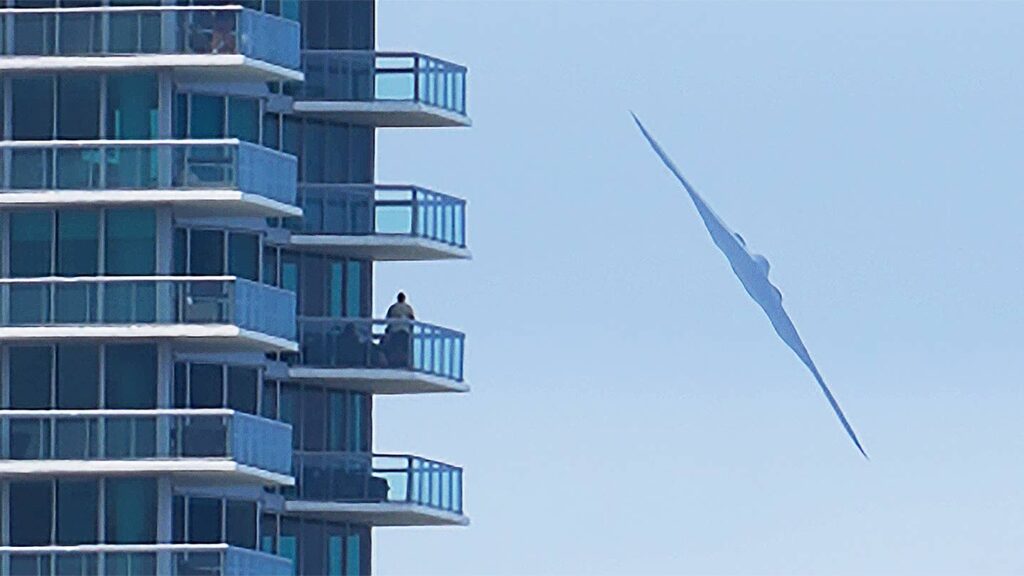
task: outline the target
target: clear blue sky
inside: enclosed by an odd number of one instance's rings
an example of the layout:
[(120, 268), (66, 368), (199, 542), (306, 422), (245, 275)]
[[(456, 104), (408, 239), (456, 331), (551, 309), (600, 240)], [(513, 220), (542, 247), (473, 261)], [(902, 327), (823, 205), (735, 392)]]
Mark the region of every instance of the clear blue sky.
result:
[[(467, 331), (469, 395), (377, 399), (376, 449), (419, 453), (465, 466), (469, 529), (381, 529), (376, 532), (376, 567), (380, 574), (1024, 574), (1024, 305), (1024, 192), (1024, 74), (1021, 69), (1024, 4), (786, 4), (650, 2), (383, 2), (377, 15), (380, 48), (419, 50), (468, 65), (471, 130), (381, 131), (378, 151), (379, 181), (417, 183), (468, 198), (472, 262), (380, 265), (376, 276), (378, 313), (399, 287), (407, 291), (420, 317)], [(716, 211), (773, 263), (772, 276), (808, 347), (874, 460), (865, 463), (844, 434), (808, 372), (776, 336), (711, 242), (690, 201), (647, 146), (628, 115), (637, 112)]]

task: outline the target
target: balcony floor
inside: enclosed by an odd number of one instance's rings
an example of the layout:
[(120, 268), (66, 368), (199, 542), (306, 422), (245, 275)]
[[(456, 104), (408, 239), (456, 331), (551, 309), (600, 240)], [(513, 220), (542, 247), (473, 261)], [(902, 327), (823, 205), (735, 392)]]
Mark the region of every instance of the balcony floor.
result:
[(215, 217), (294, 217), (303, 215), (300, 208), (253, 194), (229, 190), (55, 190), (51, 191), (25, 191), (0, 193), (0, 209), (12, 207), (36, 207), (76, 205), (85, 206), (96, 206), (122, 204), (156, 204), (173, 206), (176, 214), (184, 218)]
[(0, 56), (0, 73), (8, 74), (13, 73), (56, 71), (87, 71), (145, 69), (161, 68), (174, 69), (176, 78), (181, 81), (260, 82), (279, 81), (303, 81), (304, 75), (300, 70), (294, 70), (236, 54), (156, 54), (150, 55), (96, 56)]
[(312, 380), (330, 385), (334, 384), (343, 389), (382, 395), (420, 394), (427, 393), (466, 393), (471, 388), (465, 383), (429, 374), (409, 370), (378, 368), (323, 368), (296, 366), (289, 369), (288, 378), (295, 380)]
[(379, 502), (357, 503), (322, 502), (299, 500), (288, 500), (285, 505), (285, 511), (330, 520), (347, 521), (383, 527), (388, 526), (466, 526), (471, 522), (466, 515), (441, 510), (422, 505), (402, 502)]
[(412, 101), (332, 101), (303, 100), (294, 102), (293, 111), (300, 115), (311, 115), (349, 123), (379, 127), (468, 127), (473, 124), (468, 116), (439, 107)]
[(294, 477), (264, 470), (225, 459), (203, 458), (179, 458), (175, 459), (101, 460), (0, 460), (0, 477), (19, 478), (31, 476), (92, 475), (146, 475), (165, 474), (217, 484), (235, 485), (240, 484), (255, 484), (271, 486), (292, 486), (296, 483)]
[(330, 235), (292, 234), (290, 242), (292, 246), (322, 253), (360, 258), (378, 261), (435, 261), (471, 258), (471, 253), (468, 249), (429, 239), (400, 235)]
[(222, 350), (226, 351), (249, 350), (264, 352), (297, 352), (299, 347), (296, 342), (262, 333), (247, 330), (228, 324), (141, 324), (135, 325), (30, 326), (0, 327), (0, 342), (27, 341), (122, 339), (170, 339), (180, 342), (184, 351), (194, 346), (197, 351)]

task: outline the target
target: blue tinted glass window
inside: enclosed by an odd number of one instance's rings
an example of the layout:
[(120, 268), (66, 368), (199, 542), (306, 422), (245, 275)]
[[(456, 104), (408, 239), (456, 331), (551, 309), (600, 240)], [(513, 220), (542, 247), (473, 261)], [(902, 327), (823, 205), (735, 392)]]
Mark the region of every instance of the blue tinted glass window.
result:
[(250, 98), (230, 97), (229, 102), (229, 124), (228, 133), (230, 137), (259, 144), (260, 119), (259, 103), (257, 99)]
[(63, 75), (58, 78), (57, 139), (82, 140), (91, 140), (100, 138), (100, 75)]
[(105, 520), (106, 542), (114, 544), (136, 544), (156, 542), (157, 497), (156, 490), (156, 480), (151, 478), (111, 478), (106, 478), (105, 495)]
[(99, 213), (95, 211), (62, 211), (57, 212), (57, 274), (63, 276), (97, 276), (99, 271)]
[(54, 81), (52, 77), (40, 76), (13, 78), (11, 82), (12, 92), (12, 112), (11, 117), (13, 140), (51, 140), (54, 136)]
[(228, 368), (228, 407), (245, 413), (256, 414), (257, 408), (258, 371), (253, 368), (232, 366)]
[(190, 369), (190, 407), (195, 408), (218, 408), (224, 406), (223, 392), (224, 388), (223, 377), (223, 370), (220, 365), (206, 364), (191, 364)]
[(225, 270), (224, 257), (224, 233), (217, 230), (192, 230), (190, 234), (190, 273), (195, 276), (206, 275), (223, 275)]
[(36, 277), (47, 276), (51, 274), (51, 257), (53, 230), (53, 216), (51, 212), (12, 212), (10, 216), (10, 276), (15, 277)]
[(348, 261), (346, 266), (345, 283), (345, 316), (350, 317), (358, 317), (362, 315), (363, 289), (363, 266), (361, 262), (355, 261)]
[(113, 409), (147, 409), (156, 407), (157, 355), (156, 345), (142, 344), (140, 345), (109, 345), (105, 347), (105, 407)]
[(151, 275), (155, 273), (156, 261), (156, 234), (155, 211), (146, 209), (108, 209), (106, 213), (105, 248), (106, 275)]
[(157, 117), (159, 104), (157, 74), (131, 74), (129, 75), (112, 75), (108, 77), (107, 87), (107, 113), (106, 120), (107, 126), (106, 139), (148, 139), (157, 136)]
[(324, 451), (324, 445), (326, 422), (326, 408), (323, 388), (308, 387), (303, 390), (302, 396), (303, 402), (302, 410), (303, 428), (302, 434), (303, 438), (303, 449), (310, 451)]
[(252, 234), (233, 232), (229, 234), (229, 274), (258, 282), (260, 270), (259, 265), (260, 249), (259, 236)]
[(51, 544), (51, 521), (53, 509), (52, 481), (35, 481), (33, 482), (11, 482), (9, 486), (9, 520), (11, 528), (9, 537), (11, 546), (42, 546)]
[(98, 498), (99, 488), (97, 480), (58, 479), (56, 493), (56, 545), (66, 545), (95, 544), (97, 540)]
[(222, 537), (221, 533), (222, 519), (221, 503), (220, 499), (192, 497), (188, 499), (188, 540), (193, 543), (220, 543)]
[(56, 394), (56, 404), (59, 409), (94, 409), (99, 407), (99, 351), (96, 346), (60, 344), (56, 349), (57, 363)]
[(225, 97), (195, 94), (191, 98), (191, 112), (189, 124), (191, 138), (223, 138), (225, 134)]
[(50, 408), (52, 369), (52, 349), (48, 346), (36, 347), (10, 347), (10, 409), (45, 409)]
[(228, 501), (226, 505), (226, 540), (229, 545), (252, 549), (256, 549), (256, 529), (257, 507), (254, 502)]

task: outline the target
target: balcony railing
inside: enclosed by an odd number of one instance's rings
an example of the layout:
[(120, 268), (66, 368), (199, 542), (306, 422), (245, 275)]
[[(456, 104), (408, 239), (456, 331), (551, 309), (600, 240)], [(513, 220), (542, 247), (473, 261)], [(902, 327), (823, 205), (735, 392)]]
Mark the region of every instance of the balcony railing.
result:
[(296, 191), (297, 159), (290, 155), (236, 139), (205, 140), (0, 141), (0, 193), (45, 190), (101, 191), (106, 190), (209, 190), (229, 189), (250, 193), (291, 205), (295, 205)]
[(127, 545), (97, 544), (76, 546), (0, 547), (0, 573), (35, 575), (53, 574), (68, 575), (123, 574), (168, 574), (172, 576), (230, 576), (252, 574), (271, 576), (289, 576), (293, 575), (292, 562), (287, 558), (225, 544), (149, 544)]
[(431, 240), (462, 248), (466, 247), (465, 222), (465, 201), (420, 187), (407, 185), (340, 184), (304, 184), (299, 187), (299, 202), (304, 214), (303, 218), (288, 220), (294, 232), (307, 234), (407, 236)]
[(0, 46), (5, 56), (78, 56), (165, 55), (240, 55), (297, 71), (300, 65), (300, 26), (298, 22), (235, 5), (194, 7), (176, 6), (122, 6), (43, 8), (16, 8), (0, 10), (1, 29), (7, 32)]
[(307, 368), (331, 368), (396, 369), (420, 372), (460, 382), (463, 378), (463, 366), (464, 334), (453, 330), (420, 322), (401, 320), (378, 320), (359, 318), (305, 318), (299, 318), (300, 363)]
[(461, 115), (466, 115), (466, 67), (416, 53), (357, 51), (338, 50), (332, 51), (307, 51), (302, 52), (302, 65), (306, 81), (297, 89), (296, 98), (313, 101), (364, 102), (380, 101), (393, 102), (413, 102), (436, 107)]
[(231, 324), (243, 329), (293, 341), (296, 334), (295, 321), (296, 296), (293, 292), (232, 276), (194, 277), (157, 276), (151, 277), (60, 277), (0, 279), (0, 327), (57, 326), (187, 324)]
[(125, 460), (222, 459), (284, 475), (291, 474), (291, 426), (281, 422), (226, 409), (156, 409), (146, 410), (0, 410), (0, 460), (72, 460), (95, 461)]
[(457, 514), (463, 513), (461, 468), (411, 455), (348, 453), (298, 453), (294, 455), (295, 488), (286, 488), (286, 493), (293, 493), (298, 499), (313, 501), (363, 503), (405, 503), (419, 505)]

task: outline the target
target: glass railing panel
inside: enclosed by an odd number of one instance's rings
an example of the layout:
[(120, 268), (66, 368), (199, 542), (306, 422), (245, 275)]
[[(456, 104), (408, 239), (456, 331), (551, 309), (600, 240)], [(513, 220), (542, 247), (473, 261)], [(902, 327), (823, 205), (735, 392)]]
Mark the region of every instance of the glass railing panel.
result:
[(318, 368), (381, 368), (416, 371), (458, 381), (462, 380), (462, 354), (465, 336), (460, 332), (419, 322), (403, 320), (378, 320), (358, 318), (299, 318), (300, 363), (304, 366)]
[(296, 336), (295, 317), (295, 294), (289, 291), (249, 280), (227, 276), (223, 277), (114, 277), (36, 278), (0, 279), (0, 326), (65, 326), (167, 324), (232, 324), (244, 329), (294, 341)]
[(303, 67), (306, 77), (304, 84), (297, 88), (297, 97), (308, 100), (345, 101), (402, 101), (423, 103), (465, 115), (465, 67), (421, 54), (360, 51), (318, 51), (303, 51)]
[(261, 12), (234, 6), (181, 7), (177, 6), (149, 6), (143, 7), (115, 6), (0, 10), (0, 19), (6, 34), (1, 48), (3, 55), (24, 56), (89, 56), (182, 54), (193, 55), (237, 54), (290, 69), (298, 69), (300, 65), (300, 26), (298, 22)]
[(152, 410), (110, 410), (46, 411), (0, 410), (0, 460), (83, 460), (87, 461), (198, 458), (229, 459), (248, 466), (287, 475), (291, 472), (291, 426), (282, 422), (224, 409), (193, 410), (177, 409)]
[(22, 192), (32, 190), (83, 190), (226, 189), (239, 190), (288, 204), (295, 204), (297, 171), (297, 161), (293, 156), (236, 139), (221, 140), (141, 141), (92, 141), (0, 142), (4, 179), (0, 184), (0, 192)]
[(167, 573), (173, 576), (193, 576), (197, 575), (222, 576), (245, 574), (257, 574), (269, 576), (289, 576), (293, 573), (291, 561), (286, 558), (258, 551), (221, 544), (142, 544), (128, 545), (96, 544), (78, 546), (0, 547), (0, 566), (9, 567), (9, 574), (59, 574), (64, 575), (119, 574), (146, 574)]
[(302, 500), (337, 502), (394, 502), (416, 504), (459, 514), (463, 513), (462, 502), (462, 468), (410, 455), (372, 455), (365, 453), (324, 452), (318, 453), (295, 453), (293, 466), (296, 476), (295, 496)]
[(458, 247), (465, 247), (465, 201), (457, 198), (414, 186), (358, 184), (308, 184), (300, 186), (299, 199), (304, 215), (302, 219), (294, 222), (293, 231), (314, 234), (363, 235), (371, 234), (418, 237)]

